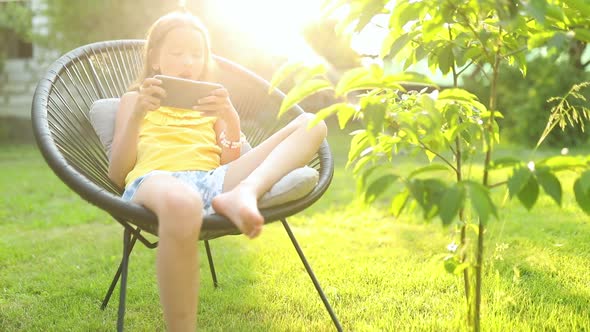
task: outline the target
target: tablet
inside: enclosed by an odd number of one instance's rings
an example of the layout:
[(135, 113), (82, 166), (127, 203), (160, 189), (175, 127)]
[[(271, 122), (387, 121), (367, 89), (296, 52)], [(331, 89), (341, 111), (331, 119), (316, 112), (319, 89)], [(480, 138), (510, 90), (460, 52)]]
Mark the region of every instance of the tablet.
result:
[(162, 81), (161, 87), (166, 91), (166, 98), (161, 99), (161, 105), (163, 106), (187, 109), (191, 109), (196, 106), (199, 99), (209, 96), (212, 91), (223, 87), (222, 85), (208, 82), (198, 81), (163, 75), (157, 75), (153, 77)]

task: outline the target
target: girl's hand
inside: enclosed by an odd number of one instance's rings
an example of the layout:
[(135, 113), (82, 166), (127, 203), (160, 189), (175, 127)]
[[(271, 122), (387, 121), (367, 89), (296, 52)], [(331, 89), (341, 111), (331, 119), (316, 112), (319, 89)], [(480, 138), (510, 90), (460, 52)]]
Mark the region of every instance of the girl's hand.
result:
[(200, 112), (204, 116), (210, 116), (215, 117), (227, 123), (231, 123), (239, 120), (238, 114), (230, 100), (228, 91), (224, 88), (213, 90), (209, 96), (202, 98), (198, 100), (198, 105), (193, 107), (194, 110)]
[(143, 117), (147, 112), (155, 110), (159, 108), (161, 99), (165, 97), (166, 93), (164, 89), (160, 86), (162, 81), (151, 77), (147, 77), (142, 83), (139, 88), (139, 92), (135, 108), (135, 112)]

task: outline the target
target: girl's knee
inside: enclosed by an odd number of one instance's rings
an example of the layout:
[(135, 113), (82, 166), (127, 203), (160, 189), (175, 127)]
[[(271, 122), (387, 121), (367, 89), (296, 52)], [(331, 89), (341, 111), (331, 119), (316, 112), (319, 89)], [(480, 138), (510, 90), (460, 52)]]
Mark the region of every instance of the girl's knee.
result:
[(309, 127), (310, 123), (316, 118), (315, 114), (306, 112), (298, 116), (296, 120), (297, 120), (300, 126), (304, 128), (317, 135), (323, 139), (327, 136), (327, 127), (326, 122), (322, 120), (317, 123), (310, 128)]
[(159, 236), (170, 236), (178, 240), (192, 240), (199, 235), (202, 223), (203, 213), (202, 211), (203, 207), (202, 199), (198, 193), (187, 190), (171, 190), (162, 194), (160, 199), (158, 211), (159, 227)]

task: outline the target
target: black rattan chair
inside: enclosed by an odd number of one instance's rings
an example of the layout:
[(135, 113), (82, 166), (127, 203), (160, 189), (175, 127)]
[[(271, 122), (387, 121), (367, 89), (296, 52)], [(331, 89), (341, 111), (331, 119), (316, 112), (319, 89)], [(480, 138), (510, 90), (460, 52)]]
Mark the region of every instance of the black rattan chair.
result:
[[(88, 112), (93, 102), (99, 99), (120, 97), (142, 68), (143, 40), (119, 40), (95, 43), (80, 47), (67, 53), (51, 65), (37, 86), (32, 105), (32, 122), (37, 143), (46, 161), (59, 178), (84, 199), (106, 211), (124, 227), (122, 260), (102, 304), (104, 310), (117, 283), (121, 279), (117, 328), (122, 331), (124, 318), (127, 274), (130, 254), (137, 240), (149, 248), (157, 248), (157, 242), (150, 242), (141, 232), (157, 235), (157, 218), (151, 211), (137, 204), (127, 202), (119, 198), (123, 190), (111, 182), (107, 175), (108, 162), (104, 148), (89, 121)], [(294, 107), (278, 120), (276, 116), (284, 94), (276, 89), (269, 93), (269, 83), (250, 71), (216, 55), (219, 70), (218, 81), (229, 90), (233, 103), (240, 114), (243, 130), (252, 146), (258, 144), (303, 111), (299, 106)], [(321, 197), (330, 184), (333, 174), (333, 161), (328, 144), (325, 140), (309, 166), (319, 171), (319, 182), (311, 193), (299, 200), (261, 210), (267, 223), (280, 220), (304, 265), (336, 328), (341, 331), (341, 326), (293, 234), (286, 219), (309, 206)], [(218, 286), (210, 248), (209, 240), (226, 235), (241, 234), (228, 219), (215, 214), (204, 218), (200, 239), (204, 241), (214, 285)]]

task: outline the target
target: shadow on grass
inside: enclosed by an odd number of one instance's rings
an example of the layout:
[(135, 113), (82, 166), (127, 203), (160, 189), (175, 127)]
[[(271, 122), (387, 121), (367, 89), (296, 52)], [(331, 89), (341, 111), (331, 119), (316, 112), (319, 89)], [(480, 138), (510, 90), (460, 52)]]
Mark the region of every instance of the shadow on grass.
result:
[(556, 331), (560, 330), (581, 331), (586, 331), (590, 326), (587, 314), (588, 306), (590, 302), (590, 294), (583, 286), (571, 284), (556, 272), (551, 272), (525, 264), (518, 267), (518, 275), (516, 279), (512, 273), (502, 273), (501, 277), (506, 285), (501, 287), (507, 294), (507, 298), (500, 299), (496, 298), (491, 302), (487, 310), (489, 314), (498, 318), (509, 319), (515, 322), (523, 322), (533, 330), (545, 330)]

